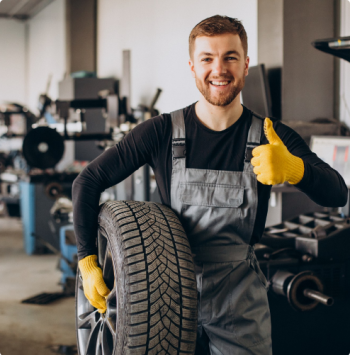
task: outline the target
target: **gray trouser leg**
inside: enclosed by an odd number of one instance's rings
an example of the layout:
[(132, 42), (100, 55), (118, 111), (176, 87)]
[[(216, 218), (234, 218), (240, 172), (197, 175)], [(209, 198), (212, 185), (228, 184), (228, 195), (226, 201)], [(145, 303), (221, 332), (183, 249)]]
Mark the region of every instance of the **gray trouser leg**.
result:
[(200, 295), (199, 306), (199, 316), (198, 349), (207, 350), (206, 343), (209, 343), (210, 355), (272, 355), (271, 332), (271, 322), (266, 289), (258, 275), (251, 267), (248, 260), (229, 263), (218, 263), (204, 264), (200, 273), (198, 266), (196, 271), (197, 275), (198, 289)]

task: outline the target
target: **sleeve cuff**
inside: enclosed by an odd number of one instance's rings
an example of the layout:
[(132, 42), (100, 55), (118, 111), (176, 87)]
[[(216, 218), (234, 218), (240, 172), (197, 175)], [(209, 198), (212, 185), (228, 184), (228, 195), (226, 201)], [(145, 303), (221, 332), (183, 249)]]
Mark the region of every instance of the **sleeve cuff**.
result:
[(308, 162), (303, 161), (304, 165), (304, 173), (303, 177), (299, 183), (292, 185), (298, 188), (302, 189), (308, 186), (309, 186), (310, 182), (310, 166)]

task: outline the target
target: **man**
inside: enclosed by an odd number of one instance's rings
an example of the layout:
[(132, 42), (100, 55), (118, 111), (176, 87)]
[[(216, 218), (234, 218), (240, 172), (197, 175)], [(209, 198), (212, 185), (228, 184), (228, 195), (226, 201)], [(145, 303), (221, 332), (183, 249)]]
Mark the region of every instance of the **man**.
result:
[(106, 311), (104, 298), (109, 292), (103, 281), (101, 272), (96, 263), (96, 250), (97, 218), (100, 193), (105, 189), (120, 182), (147, 162), (154, 170), (163, 204), (170, 206), (178, 215), (187, 233), (195, 259), (199, 301), (198, 336), (196, 354), (208, 354), (267, 355), (272, 353), (270, 316), (267, 297), (267, 282), (259, 267), (252, 246), (259, 241), (264, 229), (271, 186), (288, 181), (303, 191), (318, 204), (331, 207), (345, 205), (347, 198), (347, 189), (341, 176), (311, 152), (299, 135), (281, 123), (257, 117), (240, 103), (240, 93), (248, 74), (247, 37), (243, 25), (236, 19), (218, 15), (201, 21), (192, 31), (189, 38), (190, 68), (200, 94), (199, 101), (182, 110), (156, 117), (139, 125), (119, 143), (92, 162), (75, 181), (73, 187), (74, 221), (78, 247), (79, 265), (83, 277), (85, 294), (92, 304), (102, 312)]

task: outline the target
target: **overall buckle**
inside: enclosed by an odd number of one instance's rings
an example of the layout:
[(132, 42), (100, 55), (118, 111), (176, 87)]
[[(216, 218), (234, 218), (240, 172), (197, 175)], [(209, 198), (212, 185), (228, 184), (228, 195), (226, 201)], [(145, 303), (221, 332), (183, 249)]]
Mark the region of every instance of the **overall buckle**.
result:
[(253, 156), (252, 154), (252, 150), (261, 144), (259, 143), (247, 143), (246, 147), (245, 156), (245, 162), (250, 162)]
[(186, 156), (186, 150), (185, 139), (179, 138), (177, 139), (173, 139), (172, 144), (172, 153), (173, 159), (178, 159), (185, 158)]

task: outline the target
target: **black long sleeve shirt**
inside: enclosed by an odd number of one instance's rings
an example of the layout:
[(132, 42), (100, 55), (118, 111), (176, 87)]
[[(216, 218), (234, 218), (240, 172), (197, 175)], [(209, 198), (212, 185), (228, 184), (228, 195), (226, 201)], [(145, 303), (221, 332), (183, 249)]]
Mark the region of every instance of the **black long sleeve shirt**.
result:
[[(120, 142), (102, 154), (89, 164), (74, 181), (73, 188), (74, 226), (77, 242), (79, 260), (90, 254), (96, 254), (97, 218), (99, 210), (99, 201), (101, 192), (110, 187), (119, 183), (146, 163), (150, 165), (154, 171), (162, 203), (171, 207), (171, 197), (170, 186), (172, 166), (172, 127), (170, 114), (164, 114), (146, 121), (138, 125)], [(186, 133), (186, 168), (234, 171), (243, 171), (245, 148), (252, 117), (251, 111), (244, 107), (241, 117), (230, 127), (222, 131), (213, 131), (204, 126), (196, 116), (194, 103), (184, 109)], [(273, 125), (276, 132), (291, 153), (303, 159), (305, 170), (303, 179), (295, 186), (309, 196), (313, 201), (322, 206), (333, 207), (345, 206), (347, 199), (347, 188), (343, 179), (338, 173), (314, 154), (300, 136), (294, 131), (277, 120)], [(258, 183), (258, 209), (251, 244), (258, 242), (263, 234), (268, 208), (271, 186)], [(269, 144), (262, 129), (261, 144)]]

